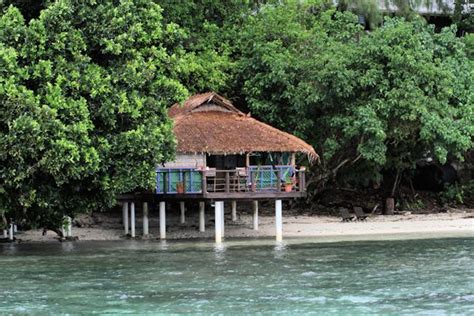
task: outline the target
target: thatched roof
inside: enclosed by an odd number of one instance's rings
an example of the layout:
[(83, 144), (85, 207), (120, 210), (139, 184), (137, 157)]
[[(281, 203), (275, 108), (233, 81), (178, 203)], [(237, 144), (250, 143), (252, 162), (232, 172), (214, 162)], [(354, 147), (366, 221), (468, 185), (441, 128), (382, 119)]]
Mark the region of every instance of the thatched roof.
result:
[(183, 105), (175, 104), (170, 108), (168, 113), (174, 121), (174, 132), (178, 142), (177, 152), (182, 153), (234, 154), (239, 154), (257, 152), (299, 152), (307, 154), (311, 160), (315, 160), (318, 156), (312, 146), (297, 137), (261, 122), (243, 113), (233, 106), (230, 101), (212, 92), (191, 96)]

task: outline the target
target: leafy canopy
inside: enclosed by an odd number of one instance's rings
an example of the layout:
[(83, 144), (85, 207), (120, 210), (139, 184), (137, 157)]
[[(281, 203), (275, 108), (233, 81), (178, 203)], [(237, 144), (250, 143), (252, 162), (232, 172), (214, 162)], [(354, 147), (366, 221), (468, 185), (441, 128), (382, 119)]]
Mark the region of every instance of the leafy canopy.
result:
[(240, 36), (241, 57), (238, 64), (239, 81), (243, 82), (243, 93), (252, 111), (264, 119), (309, 141), (321, 155), (322, 178), (345, 168), (344, 180), (353, 179), (357, 182), (381, 181), (381, 171), (393, 169), (403, 172), (413, 167), (416, 160), (431, 155), (443, 164), (450, 156), (462, 158), (462, 154), (473, 147), (474, 125), (473, 83), (474, 74), (472, 65), (466, 56), (463, 40), (456, 37), (456, 27), (447, 28), (438, 34), (420, 18), (409, 22), (399, 18), (386, 18), (383, 26), (369, 33), (364, 32), (358, 24), (356, 16), (348, 12), (339, 12), (322, 2), (306, 5), (299, 3), (265, 6), (255, 15), (249, 16)]
[(174, 49), (176, 41), (181, 39), (180, 28), (174, 23), (163, 24), (161, 7), (147, 0), (95, 1), (62, 0), (48, 2), (44, 9), (31, 15), (36, 17), (27, 22), (15, 5), (1, 7), (0, 24), (0, 140), (0, 212), (23, 219), (35, 225), (58, 225), (65, 214), (69, 215), (113, 205), (117, 194), (140, 188), (148, 189), (154, 185), (154, 169), (157, 164), (172, 158), (175, 144), (172, 133), (172, 125), (166, 114), (167, 106), (185, 97), (188, 91), (179, 80), (183, 73), (190, 72), (186, 68), (188, 57), (183, 49)]

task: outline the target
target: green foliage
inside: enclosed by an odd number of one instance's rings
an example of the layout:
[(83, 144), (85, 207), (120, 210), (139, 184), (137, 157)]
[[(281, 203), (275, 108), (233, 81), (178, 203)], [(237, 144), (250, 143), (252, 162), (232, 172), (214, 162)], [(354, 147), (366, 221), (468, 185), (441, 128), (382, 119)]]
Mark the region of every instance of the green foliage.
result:
[[(367, 184), (381, 181), (384, 170), (404, 171), (414, 167), (414, 162), (421, 157), (432, 156), (442, 163), (449, 157), (459, 157), (473, 146), (474, 127), (472, 35), (459, 40), (454, 26), (437, 33), (416, 15), (403, 14), (408, 19), (386, 19), (381, 27), (370, 33), (363, 32), (356, 15), (326, 0), (286, 1), (224, 1), (210, 0), (188, 1), (158, 0), (89, 1), (69, 0), (0, 0), (0, 210), (0, 214), (24, 219), (37, 225), (60, 225), (63, 216), (112, 205), (117, 194), (140, 188), (148, 189), (154, 185), (154, 169), (157, 164), (172, 158), (175, 146), (172, 134), (172, 124), (165, 114), (168, 106), (192, 93), (214, 90), (246, 104), (253, 113), (278, 127), (298, 135), (314, 145), (321, 157), (319, 176), (343, 175), (342, 180)], [(368, 1), (356, 1), (362, 11), (375, 9)], [(469, 20), (461, 16), (459, 25)]]
[(189, 52), (183, 64), (183, 70), (180, 75), (180, 79), (192, 93), (200, 93), (206, 91), (224, 91), (231, 83), (235, 66), (232, 56), (236, 29), (234, 29), (234, 25), (239, 23), (239, 20), (253, 8), (259, 5), (257, 1), (227, 0), (229, 1), (213, 0), (181, 1), (168, 0), (155, 0), (163, 9), (164, 22), (178, 24), (182, 31), (181, 38), (175, 42), (174, 49), (179, 48)]
[(403, 202), (403, 209), (407, 211), (412, 211), (416, 212), (418, 211), (425, 210), (426, 209), (426, 205), (424, 201), (421, 199), (416, 197), (410, 200), (411, 201), (405, 200)]
[[(440, 199), (443, 204), (463, 204), (464, 202), (465, 192), (465, 186), (457, 184), (453, 184), (446, 187), (439, 195)], [(469, 189), (467, 186), (466, 188)], [(471, 191), (472, 193), (472, 188)]]
[(28, 22), (32, 19), (38, 17), (42, 9), (44, 9), (49, 1), (50, 0), (0, 0), (0, 9), (7, 9), (10, 5), (14, 5), (18, 9), (19, 9), (22, 15), (26, 22)]
[[(394, 169), (402, 171), (413, 168), (416, 160), (429, 154), (443, 164), (449, 154), (459, 158), (473, 146), (474, 127), (473, 84), (474, 73), (466, 57), (462, 40), (455, 36), (456, 28), (448, 28), (437, 34), (419, 18), (409, 23), (402, 19), (386, 19), (383, 26), (368, 34), (362, 31), (355, 16), (347, 12), (335, 12), (322, 1), (311, 5), (311, 10), (299, 4), (263, 7), (258, 14), (249, 17), (241, 33), (240, 45), (243, 57), (239, 61), (239, 81), (243, 82), (243, 93), (252, 111), (264, 119), (311, 142), (321, 155), (323, 173), (333, 173), (345, 166), (344, 180), (353, 179), (360, 181), (381, 180), (380, 171)], [(352, 178), (350, 171), (357, 171)]]
[(458, 183), (451, 185), (446, 186), (443, 191), (439, 193), (439, 197), (442, 203), (448, 205), (465, 204), (472, 207), (474, 200), (474, 180), (472, 179), (463, 183)]
[(181, 75), (193, 72), (185, 68), (190, 58), (184, 50), (173, 51), (173, 42), (180, 31), (176, 25), (162, 23), (162, 8), (147, 0), (99, 1), (53, 0), (28, 23), (15, 6), (1, 7), (0, 26), (0, 189), (0, 213), (29, 221), (38, 225), (59, 225), (63, 216), (113, 205), (117, 193), (132, 191), (137, 188), (151, 188), (154, 184), (154, 169), (157, 164), (173, 157), (174, 148), (171, 123), (166, 114), (167, 106), (185, 97), (188, 91), (180, 82)]

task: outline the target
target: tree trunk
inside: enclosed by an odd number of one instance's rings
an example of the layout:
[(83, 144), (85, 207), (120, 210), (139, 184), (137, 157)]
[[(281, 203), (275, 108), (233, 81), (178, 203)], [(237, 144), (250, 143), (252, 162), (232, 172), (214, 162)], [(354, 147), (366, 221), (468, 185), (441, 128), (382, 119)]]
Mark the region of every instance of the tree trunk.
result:
[(388, 197), (390, 198), (386, 198), (385, 209), (384, 215), (394, 215), (394, 211), (395, 205), (394, 198), (392, 197)]

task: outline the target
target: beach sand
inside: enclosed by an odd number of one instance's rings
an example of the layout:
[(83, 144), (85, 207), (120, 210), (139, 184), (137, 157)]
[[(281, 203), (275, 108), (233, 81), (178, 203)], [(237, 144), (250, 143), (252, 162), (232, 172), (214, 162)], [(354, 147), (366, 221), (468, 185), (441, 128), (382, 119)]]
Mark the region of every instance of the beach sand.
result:
[[(315, 215), (297, 215), (290, 211), (284, 212), (283, 225), (283, 236), (288, 238), (295, 237), (320, 237), (324, 239), (353, 240), (380, 238), (392, 239), (399, 235), (409, 235), (416, 237), (439, 235), (440, 236), (474, 236), (474, 209), (451, 209), (444, 213), (430, 214), (409, 214), (388, 216), (380, 215), (373, 215), (368, 217), (367, 221), (344, 222), (338, 217)], [(73, 227), (73, 235), (78, 237), (79, 241), (104, 240), (122, 240), (128, 238), (124, 235), (120, 211), (113, 213), (95, 214), (88, 219), (88, 227)], [(230, 211), (226, 209), (225, 232), (225, 237), (229, 238), (244, 237), (271, 237), (275, 235), (275, 221), (271, 211), (261, 210), (258, 231), (253, 230), (250, 210), (239, 211), (237, 222), (231, 222)], [(198, 232), (198, 213), (187, 211), (186, 224), (179, 224), (179, 211), (176, 209), (167, 211), (167, 239), (186, 239), (197, 238), (212, 239), (214, 235), (213, 211), (206, 212), (206, 232)], [(44, 242), (57, 240), (57, 235), (50, 231), (46, 236), (42, 236), (42, 230), (28, 230), (15, 236), (22, 242)], [(147, 239), (155, 239), (159, 237), (159, 224), (156, 212), (150, 212), (150, 234)], [(142, 229), (141, 213), (137, 213), (136, 233), (137, 239), (141, 239)]]

